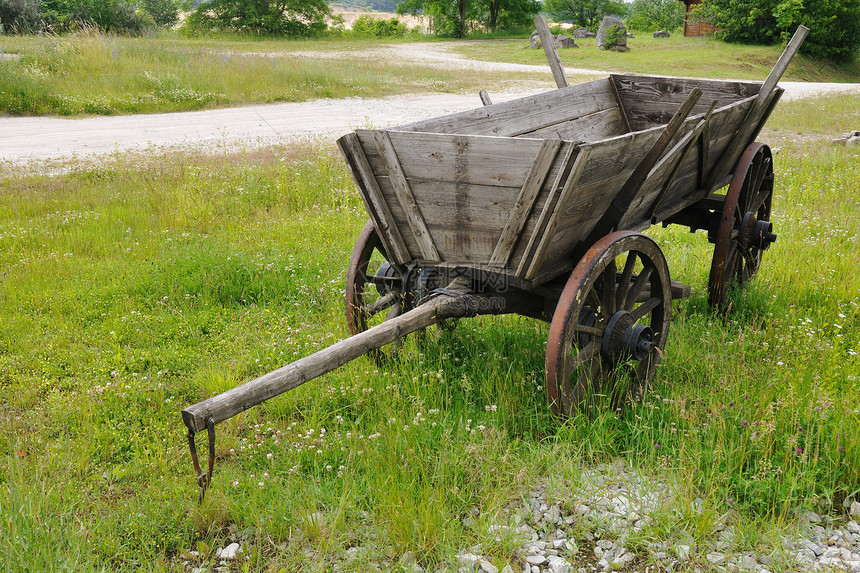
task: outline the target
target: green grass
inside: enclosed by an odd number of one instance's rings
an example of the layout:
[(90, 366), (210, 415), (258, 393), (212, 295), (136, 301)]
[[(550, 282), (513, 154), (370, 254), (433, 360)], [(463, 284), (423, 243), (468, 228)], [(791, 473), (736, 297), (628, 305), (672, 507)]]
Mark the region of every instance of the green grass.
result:
[[(323, 41), (254, 40), (233, 36), (219, 36), (213, 39), (192, 39), (168, 33), (152, 38), (130, 38), (87, 33), (68, 36), (0, 37), (0, 49), (6, 54), (18, 54), (18, 59), (0, 59), (0, 111), (18, 115), (58, 114), (63, 115), (143, 113), (191, 110), (256, 103), (295, 102), (311, 99), (379, 96), (411, 92), (456, 92), (500, 85), (498, 74), (397, 64), (385, 58), (353, 55), (359, 51), (384, 46), (383, 42), (337, 40)], [(535, 74), (505, 74), (501, 81), (534, 78)]]
[[(714, 521), (731, 507), (743, 540), (781, 551), (780, 529), (803, 507), (839, 514), (843, 497), (856, 494), (860, 476), (860, 279), (857, 274), (860, 230), (856, 148), (781, 138), (801, 128), (808, 133), (851, 120), (859, 98), (840, 97), (821, 107), (812, 101), (780, 106), (764, 139), (777, 147), (775, 221), (778, 236), (751, 288), (733, 295), (730, 313), (710, 314), (705, 301), (710, 244), (683, 229), (654, 229), (674, 277), (694, 285), (694, 297), (676, 304), (668, 349), (651, 394), (622, 414), (596, 409), (562, 423), (550, 416), (543, 391), (544, 324), (518, 317), (463, 319), (453, 331), (408, 338), (398, 361), (381, 366), (365, 358), (217, 426), (216, 478), (200, 508), (179, 411), (184, 407), (346, 337), (342, 303), (346, 261), (366, 215), (341, 160), (330, 147), (269, 149), (253, 153), (207, 157), (172, 153), (144, 163), (130, 157), (53, 176), (7, 174), (0, 182), (0, 565), (7, 571), (184, 570), (183, 562), (210, 564), (213, 551), (232, 534), (246, 543), (249, 570), (324, 571), (352, 547), (364, 548), (345, 570), (397, 570), (400, 557), (410, 550), (427, 570), (482, 541), (496, 564), (507, 563), (516, 539), (489, 540), (488, 529), (513, 502), (539, 484), (575, 481), (583, 467), (617, 458), (669, 482), (682, 496), (645, 530), (641, 543), (690, 530), (698, 540), (715, 536)], [(705, 512), (692, 514), (687, 505), (703, 497)], [(463, 525), (476, 507), (482, 518)]]
[[(257, 103), (290, 102), (319, 98), (366, 97), (415, 92), (458, 92), (497, 88), (511, 82), (546, 82), (546, 74), (487, 72), (393, 63), (390, 58), (368, 57), (366, 51), (404, 41), (318, 40), (283, 40), (226, 35), (209, 38), (189, 38), (171, 32), (148, 38), (126, 38), (93, 33), (83, 33), (69, 36), (0, 37), (0, 51), (19, 58), (0, 58), (0, 111), (17, 115), (66, 115), (144, 113), (201, 109)], [(630, 40), (631, 52), (621, 53), (598, 51), (594, 40), (581, 40), (581, 49), (561, 51), (566, 67), (625, 72), (764, 80), (781, 51), (776, 47), (761, 47), (724, 44), (707, 38), (656, 39), (642, 35)], [(526, 49), (526, 39), (456, 42), (453, 49), (470, 58), (545, 65), (543, 51)], [(802, 56), (788, 69), (786, 80), (835, 81), (860, 81), (860, 61), (838, 67)]]
[[(628, 40), (629, 52), (615, 52), (598, 50), (595, 39), (576, 40), (580, 48), (559, 50), (564, 67), (646, 74), (764, 81), (783, 50), (776, 46), (757, 46), (723, 43), (710, 38), (686, 38), (676, 33), (670, 39), (653, 38), (649, 33), (636, 33), (634, 38)], [(529, 49), (526, 40), (508, 40), (489, 43), (466, 43), (457, 45), (456, 52), (473, 59), (528, 64), (545, 64), (546, 58), (542, 50)], [(860, 59), (839, 66), (799, 54), (789, 67), (783, 79), (789, 81), (860, 82)]]

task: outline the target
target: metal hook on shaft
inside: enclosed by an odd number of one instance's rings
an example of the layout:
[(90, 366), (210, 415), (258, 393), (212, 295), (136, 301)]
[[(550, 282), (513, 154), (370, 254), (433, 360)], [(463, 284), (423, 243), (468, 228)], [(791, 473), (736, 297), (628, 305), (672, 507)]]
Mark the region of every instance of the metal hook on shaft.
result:
[(207, 420), (208, 448), (208, 463), (207, 472), (204, 472), (200, 466), (195, 443), (195, 432), (189, 428), (187, 436), (193, 465), (197, 478), (197, 482), (200, 489), (199, 502), (197, 503), (202, 504), (207, 489), (211, 482), (212, 476), (214, 470), (215, 448), (215, 443), (214, 418), (210, 416)]

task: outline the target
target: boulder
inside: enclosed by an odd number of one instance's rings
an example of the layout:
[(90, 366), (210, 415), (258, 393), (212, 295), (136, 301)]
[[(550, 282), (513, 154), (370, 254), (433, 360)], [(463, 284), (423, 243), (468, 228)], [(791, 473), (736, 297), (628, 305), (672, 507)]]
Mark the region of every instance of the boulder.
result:
[(597, 33), (597, 44), (599, 48), (603, 50), (622, 51), (628, 51), (627, 42), (627, 30), (623, 23), (620, 19), (610, 16), (605, 16)]
[(668, 38), (670, 37), (670, 33), (668, 31), (664, 30), (659, 30), (653, 33), (653, 38)]
[[(579, 46), (575, 44), (574, 38), (573, 38), (561, 34), (552, 36), (555, 46), (560, 49), (565, 48), (578, 48)], [(542, 47), (538, 32), (535, 29), (530, 36), (529, 40), (531, 48), (537, 49)]]
[(596, 33), (589, 31), (586, 27), (581, 27), (572, 31), (573, 37), (576, 39), (592, 38), (596, 37)]
[(576, 45), (574, 38), (560, 34), (555, 37), (556, 48), (576, 48), (580, 47)]

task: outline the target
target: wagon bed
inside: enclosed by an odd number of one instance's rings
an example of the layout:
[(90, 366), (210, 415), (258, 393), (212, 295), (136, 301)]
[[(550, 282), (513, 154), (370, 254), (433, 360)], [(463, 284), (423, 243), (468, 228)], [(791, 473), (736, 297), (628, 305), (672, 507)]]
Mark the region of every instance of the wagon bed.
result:
[[(586, 241), (644, 158), (663, 133), (672, 116), (697, 87), (703, 94), (680, 126), (664, 155), (653, 165), (624, 213), (620, 214), (614, 228), (640, 230), (680, 212), (726, 184), (732, 173), (714, 171), (759, 96), (762, 83), (708, 81), (648, 76), (613, 75), (605, 79), (456, 114), (382, 130), (359, 130), (338, 140), (369, 213), (392, 262), (465, 267), (500, 273), (527, 285), (537, 285), (571, 270)], [(756, 122), (760, 126), (783, 91), (778, 89), (768, 95), (769, 101)]]

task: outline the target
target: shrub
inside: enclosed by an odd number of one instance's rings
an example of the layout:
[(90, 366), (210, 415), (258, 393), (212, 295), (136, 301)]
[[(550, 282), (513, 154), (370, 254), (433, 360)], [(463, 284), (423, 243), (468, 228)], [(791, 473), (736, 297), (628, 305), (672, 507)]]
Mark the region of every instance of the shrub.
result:
[(353, 23), (352, 28), (353, 35), (360, 37), (385, 38), (394, 37), (400, 37), (404, 36), (407, 30), (406, 25), (401, 22), (396, 18), (376, 18), (370, 15), (360, 15)]
[(627, 24), (630, 29), (643, 31), (672, 30), (678, 29), (683, 25), (684, 13), (683, 4), (675, 0), (634, 0), (630, 6), (630, 14), (627, 20)]
[(32, 33), (37, 31), (43, 26), (43, 20), (39, 10), (39, 0), (0, 0), (0, 33)]
[(839, 61), (851, 60), (860, 48), (860, 0), (733, 0), (705, 0), (700, 9), (701, 15), (711, 20), (717, 27), (717, 37), (727, 41), (757, 44), (772, 44), (786, 41), (800, 23), (811, 29), (802, 51), (813, 56)]

